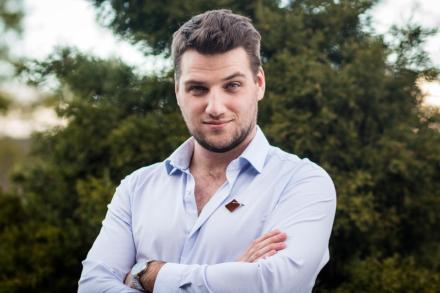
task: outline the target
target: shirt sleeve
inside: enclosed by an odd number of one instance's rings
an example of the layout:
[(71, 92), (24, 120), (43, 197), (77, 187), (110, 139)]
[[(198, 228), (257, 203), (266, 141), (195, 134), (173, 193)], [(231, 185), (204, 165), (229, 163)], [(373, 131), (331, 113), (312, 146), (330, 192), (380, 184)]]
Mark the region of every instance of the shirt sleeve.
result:
[(286, 248), (272, 256), (254, 263), (234, 262), (211, 265), (204, 265), (167, 263), (161, 268), (155, 282), (154, 293), (183, 292), (212, 292), (219, 293), (226, 292), (231, 293), (238, 292), (311, 292), (319, 272), (329, 259), (328, 244), (336, 209), (336, 192), (332, 181), (326, 172), (316, 165), (309, 163), (294, 175), (282, 194), (278, 203), (270, 215), (265, 227), (265, 232), (277, 228), (287, 234)]
[(108, 206), (108, 210), (100, 232), (92, 247), (83, 263), (83, 269), (79, 283), (79, 287), (78, 292), (83, 293), (113, 292), (134, 293), (139, 293), (138, 290), (130, 288), (123, 283), (125, 276), (130, 269), (135, 261), (135, 248), (133, 239), (131, 225), (130, 200), (129, 193), (130, 195), (129, 185), (130, 177), (126, 177), (121, 183), (117, 189), (111, 202)]

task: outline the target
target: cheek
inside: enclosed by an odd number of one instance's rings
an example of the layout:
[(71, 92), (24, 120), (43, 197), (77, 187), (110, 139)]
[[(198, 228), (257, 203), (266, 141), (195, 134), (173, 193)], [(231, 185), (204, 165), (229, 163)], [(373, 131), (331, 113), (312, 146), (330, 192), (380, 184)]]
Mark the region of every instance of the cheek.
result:
[(192, 117), (191, 113), (188, 109), (187, 107), (181, 107), (181, 112), (183, 116), (183, 117), (187, 122), (192, 119)]
[(197, 117), (203, 113), (203, 106), (198, 104), (192, 103), (188, 103), (188, 101), (181, 101), (180, 108), (183, 115), (186, 120), (192, 120), (197, 119)]
[(255, 108), (256, 108), (258, 101), (258, 97), (257, 97), (255, 92), (253, 91), (249, 93), (245, 96), (244, 96), (233, 106), (235, 110), (240, 112), (245, 115), (249, 115), (253, 114)]

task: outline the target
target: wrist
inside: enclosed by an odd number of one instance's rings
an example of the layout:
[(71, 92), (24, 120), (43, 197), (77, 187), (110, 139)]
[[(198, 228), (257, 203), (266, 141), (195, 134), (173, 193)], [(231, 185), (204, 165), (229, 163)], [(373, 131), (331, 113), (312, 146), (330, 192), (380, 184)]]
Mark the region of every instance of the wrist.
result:
[(160, 270), (165, 263), (166, 262), (160, 261), (153, 261), (148, 264), (148, 266), (146, 272), (141, 276), (140, 281), (141, 284), (145, 291), (149, 292), (153, 292), (155, 282), (158, 274)]

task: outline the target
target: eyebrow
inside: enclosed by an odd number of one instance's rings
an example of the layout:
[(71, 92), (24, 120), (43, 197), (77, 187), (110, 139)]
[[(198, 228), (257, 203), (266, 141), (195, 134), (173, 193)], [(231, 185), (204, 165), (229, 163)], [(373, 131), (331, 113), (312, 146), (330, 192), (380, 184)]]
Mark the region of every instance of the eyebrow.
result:
[(184, 82), (185, 87), (186, 86), (191, 85), (205, 85), (206, 83), (202, 81), (194, 80), (188, 80)]
[(224, 81), (236, 78), (237, 77), (244, 77), (246, 76), (242, 73), (240, 72), (236, 72), (230, 75), (225, 78), (221, 79)]
[[(233, 79), (239, 77), (244, 77), (246, 76), (242, 73), (240, 72), (236, 72), (222, 79), (222, 81), (225, 81)], [(202, 81), (190, 79), (190, 80), (185, 81), (184, 84), (185, 86), (192, 85), (205, 85), (206, 83)]]

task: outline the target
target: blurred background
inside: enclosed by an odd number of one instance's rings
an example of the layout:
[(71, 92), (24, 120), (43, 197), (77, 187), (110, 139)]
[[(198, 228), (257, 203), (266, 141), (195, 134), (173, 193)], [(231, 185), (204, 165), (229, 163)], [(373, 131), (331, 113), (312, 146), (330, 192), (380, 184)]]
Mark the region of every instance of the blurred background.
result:
[(267, 80), (267, 95), (260, 105), (259, 124), (273, 144), (302, 157), (307, 157), (323, 166), (333, 178), (338, 194), (338, 206), (331, 242), (331, 260), (318, 277), (315, 292), (440, 292), (440, 32), (440, 2), (436, 0), (291, 0), (220, 0), (216, 1), (188, 0), (137, 1), (121, 0), (0, 0), (0, 292), (76, 292), (82, 262), (98, 232), (108, 203), (121, 179), (135, 169), (165, 159), (188, 135), (175, 101), (169, 48), (172, 33), (191, 16), (210, 9), (227, 8), (250, 17), (262, 35), (262, 54)]

